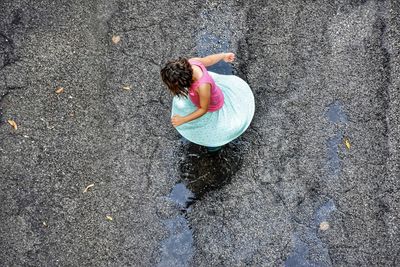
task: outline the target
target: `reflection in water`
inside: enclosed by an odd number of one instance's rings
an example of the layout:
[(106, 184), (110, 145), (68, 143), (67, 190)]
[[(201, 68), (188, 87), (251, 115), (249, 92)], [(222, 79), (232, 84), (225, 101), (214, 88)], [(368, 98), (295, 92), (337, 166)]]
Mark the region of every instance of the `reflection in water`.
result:
[(340, 166), (339, 149), (343, 139), (343, 135), (342, 132), (338, 132), (332, 137), (328, 139), (327, 144), (328, 163), (329, 167), (329, 174), (333, 176), (338, 176), (340, 173)]
[(180, 207), (182, 211), (187, 210), (187, 209), (193, 202), (194, 198), (194, 194), (182, 183), (177, 183), (173, 188), (169, 196), (170, 199), (174, 202)]
[(307, 257), (309, 254), (309, 245), (301, 240), (297, 235), (295, 233), (293, 237), (294, 249), (292, 253), (285, 262), (285, 266), (288, 267), (315, 267), (319, 265), (313, 263), (310, 263)]
[[(229, 44), (227, 40), (225, 40), (207, 32), (201, 32), (197, 46), (200, 56), (206, 56), (210, 54), (217, 53), (225, 52), (229, 51)], [(232, 65), (223, 61), (221, 61), (207, 68), (208, 70), (219, 74), (230, 75), (233, 73)]]
[(190, 211), (190, 206), (197, 200), (202, 198), (207, 192), (218, 189), (230, 182), (232, 176), (240, 168), (242, 161), (241, 153), (236, 144), (232, 143), (227, 145), (220, 151), (212, 154), (207, 152), (206, 148), (191, 143), (183, 140), (184, 155), (179, 165), (182, 181), (175, 185), (168, 196), (168, 200), (174, 202), (181, 213), (174, 218), (163, 221), (169, 232), (168, 238), (161, 242), (161, 260), (157, 266), (189, 266), (193, 256), (193, 233), (186, 218), (186, 213)]
[(326, 114), (330, 122), (337, 123), (347, 123), (348, 121), (347, 115), (345, 113), (343, 109), (343, 107), (340, 101), (334, 101), (333, 103), (328, 106), (328, 110)]
[(330, 213), (337, 209), (333, 201), (334, 200), (330, 199), (315, 211), (308, 227), (306, 227), (295, 233), (293, 237), (294, 249), (290, 256), (289, 256), (285, 262), (285, 267), (310, 266), (331, 266), (332, 264), (330, 259), (328, 250), (318, 236), (318, 231), (320, 223), (328, 221), (330, 217)]
[(334, 202), (332, 199), (328, 199), (330, 200), (328, 201), (318, 209), (315, 213), (313, 221), (315, 226), (319, 226), (321, 222), (327, 221), (329, 219), (330, 213), (336, 210), (336, 207)]
[[(338, 176), (340, 173), (340, 164), (339, 151), (340, 147), (343, 142), (344, 135), (342, 130), (338, 130), (333, 137), (330, 138), (327, 142), (328, 166), (330, 175), (334, 176)], [(327, 117), (331, 123), (334, 123), (339, 126), (348, 122), (348, 118), (343, 109), (343, 107), (340, 101), (336, 101), (329, 105), (326, 114)]]
[(193, 234), (190, 228), (186, 219), (182, 214), (173, 219), (165, 220), (164, 223), (169, 231), (169, 237), (161, 242), (161, 262), (157, 264), (159, 267), (174, 266), (188, 266), (188, 264), (191, 260), (193, 256)]
[[(229, 30), (225, 29), (224, 33), (222, 35), (218, 36), (208, 31), (205, 26), (205, 29), (201, 30), (198, 34), (196, 49), (198, 51), (198, 55), (202, 57), (212, 54), (230, 51), (230, 39), (231, 34)], [(221, 61), (207, 68), (210, 71), (215, 72), (221, 74), (229, 75), (233, 73), (233, 70), (231, 65), (223, 61)], [(209, 21), (211, 14), (207, 10), (203, 10), (200, 15), (205, 21)]]
[[(340, 173), (340, 165), (339, 150), (341, 143), (342, 145), (344, 135), (342, 130), (338, 130), (333, 137), (329, 138), (328, 143), (328, 156), (329, 174), (333, 176), (338, 176)], [(340, 125), (348, 122), (347, 115), (343, 110), (343, 106), (340, 101), (336, 101), (328, 106), (328, 110), (325, 114), (330, 122), (340, 126)]]

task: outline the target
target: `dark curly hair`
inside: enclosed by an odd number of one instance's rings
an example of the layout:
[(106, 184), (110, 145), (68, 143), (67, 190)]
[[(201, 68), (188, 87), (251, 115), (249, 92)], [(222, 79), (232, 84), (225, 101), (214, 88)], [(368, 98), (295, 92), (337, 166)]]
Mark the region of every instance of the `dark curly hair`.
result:
[(181, 96), (188, 96), (188, 89), (192, 83), (192, 79), (193, 71), (189, 62), (186, 58), (179, 58), (178, 60), (174, 60), (167, 62), (165, 66), (161, 70), (161, 76), (163, 81), (174, 95)]

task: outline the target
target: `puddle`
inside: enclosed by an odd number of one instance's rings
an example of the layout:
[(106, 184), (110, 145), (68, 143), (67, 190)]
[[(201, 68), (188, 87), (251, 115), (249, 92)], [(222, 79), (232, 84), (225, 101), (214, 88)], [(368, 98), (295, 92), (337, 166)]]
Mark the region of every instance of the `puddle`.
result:
[(182, 214), (173, 219), (165, 220), (164, 223), (169, 232), (169, 237), (161, 242), (161, 261), (156, 265), (160, 267), (175, 266), (188, 266), (191, 261), (193, 257), (193, 233), (189, 226), (187, 220)]
[(345, 113), (343, 109), (343, 107), (340, 101), (336, 101), (334, 102), (328, 106), (328, 110), (326, 113), (327, 116), (330, 122), (337, 123), (347, 123), (348, 121), (347, 115)]
[(319, 208), (315, 213), (314, 220), (314, 226), (315, 224), (318, 228), (320, 224), (320, 223), (328, 220), (331, 212), (335, 211), (336, 209), (336, 207), (334, 201), (331, 199), (329, 199), (326, 203)]
[[(222, 35), (217, 36), (216, 34), (211, 33), (205, 29), (199, 32), (197, 36), (197, 40), (196, 49), (198, 53), (198, 56), (203, 57), (212, 54), (225, 52), (230, 51), (230, 37), (231, 33), (227, 28)], [(221, 61), (207, 68), (208, 70), (219, 74), (232, 74), (233, 70), (231, 64)], [(204, 19), (202, 20), (206, 21), (210, 19), (210, 14), (205, 10), (203, 10), (200, 15)]]
[[(225, 52), (229, 51), (229, 45), (228, 41), (215, 35), (211, 34), (207, 32), (201, 32), (198, 37), (197, 48), (199, 52), (199, 56), (203, 57), (212, 54)], [(221, 61), (207, 68), (208, 70), (216, 73), (221, 74), (229, 75), (233, 73), (232, 65), (223, 61)]]
[(235, 143), (231, 143), (227, 145), (219, 152), (212, 154), (208, 153), (205, 147), (199, 146), (189, 142), (182, 140), (183, 150), (183, 156), (179, 164), (179, 169), (181, 176), (181, 181), (174, 186), (171, 191), (166, 200), (175, 203), (180, 213), (174, 218), (162, 220), (169, 232), (168, 237), (160, 243), (161, 259), (157, 266), (190, 266), (193, 256), (193, 233), (188, 222), (186, 217), (187, 213), (191, 211), (191, 206), (195, 201), (200, 199), (208, 192), (219, 189), (229, 182), (232, 176), (241, 167), (242, 159), (240, 151)]
[(232, 176), (241, 168), (242, 160), (242, 156), (238, 147), (237, 144), (231, 143), (223, 147), (222, 151), (212, 154), (208, 153), (205, 148), (194, 144), (188, 144), (185, 149), (186, 156), (182, 158), (179, 167), (182, 179), (189, 189), (194, 193), (195, 199), (200, 199), (208, 192), (219, 189), (231, 181)]
[(173, 266), (190, 266), (193, 256), (193, 234), (186, 217), (186, 213), (190, 211), (190, 205), (193, 203), (194, 195), (183, 183), (177, 183), (172, 189), (166, 200), (175, 203), (178, 209), (180, 214), (175, 217), (170, 219), (166, 219), (162, 221), (169, 233), (167, 238), (162, 241), (160, 245), (161, 257), (161, 261), (156, 265), (160, 267)]
[[(330, 176), (338, 176), (341, 170), (339, 154), (341, 147), (343, 150), (343, 143), (344, 135), (342, 130), (338, 129), (333, 137), (329, 138), (327, 142), (327, 156), (328, 160), (327, 160), (329, 172)], [(348, 122), (348, 118), (344, 111), (343, 105), (340, 101), (336, 101), (329, 105), (326, 114), (328, 120), (336, 125), (340, 128), (341, 127)]]
[(321, 222), (329, 222), (330, 213), (337, 209), (333, 200), (330, 199), (322, 205), (314, 212), (312, 220), (310, 222), (310, 227), (305, 227), (295, 233), (293, 237), (294, 249), (285, 262), (285, 267), (312, 266), (333, 266), (329, 256), (328, 248), (326, 248), (321, 240), (318, 236), (319, 227)]
[(327, 145), (328, 162), (329, 168), (329, 174), (333, 176), (338, 176), (340, 173), (341, 168), (340, 167), (340, 161), (339, 154), (340, 146), (342, 143), (343, 137), (343, 133), (339, 132), (329, 139), (328, 138)]
[(315, 267), (319, 265), (312, 263), (309, 262), (307, 258), (306, 258), (309, 253), (308, 245), (302, 241), (301, 240), (296, 234), (293, 238), (294, 248), (294, 250), (287, 260), (285, 262), (285, 266), (288, 267)]
[(181, 209), (182, 210), (187, 210), (189, 207), (194, 201), (194, 194), (182, 183), (177, 183), (173, 188), (169, 196), (170, 199), (178, 205)]

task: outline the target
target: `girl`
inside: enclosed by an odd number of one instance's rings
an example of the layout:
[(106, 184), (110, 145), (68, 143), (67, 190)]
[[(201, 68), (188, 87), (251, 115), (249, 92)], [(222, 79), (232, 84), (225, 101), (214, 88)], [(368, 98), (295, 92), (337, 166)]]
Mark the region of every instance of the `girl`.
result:
[(237, 76), (231, 75), (222, 75), (207, 71), (205, 67), (210, 66), (222, 60), (226, 62), (232, 62), (235, 58), (234, 53), (220, 53), (201, 58), (192, 58), (188, 60), (184, 58), (168, 62), (161, 71), (161, 75), (162, 79), (174, 96), (172, 106), (172, 116), (171, 120), (172, 124), (183, 137), (194, 143), (207, 147), (209, 151), (215, 151), (219, 150), (221, 146), (228, 143), (242, 134), (249, 126), (254, 114), (255, 107), (253, 94), (247, 83)]

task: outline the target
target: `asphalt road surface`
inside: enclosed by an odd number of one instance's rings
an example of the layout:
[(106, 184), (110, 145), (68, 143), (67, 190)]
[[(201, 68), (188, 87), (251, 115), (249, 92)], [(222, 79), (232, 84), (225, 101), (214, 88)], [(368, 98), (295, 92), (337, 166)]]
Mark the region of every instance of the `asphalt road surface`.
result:
[[(304, 0), (238, 1), (135, 1), (100, 0), (96, 1), (0, 0), (0, 7), (0, 261), (2, 266), (400, 266), (400, 120), (400, 2), (396, 0), (360, 0), (308, 1)], [(166, 61), (181, 56), (200, 56), (223, 51), (236, 52), (237, 60), (233, 65), (219, 64), (212, 71), (240, 76), (251, 85), (256, 101), (256, 113), (250, 128), (239, 138), (214, 155), (207, 154), (204, 149), (183, 140), (170, 124), (171, 97), (161, 82), (159, 70)]]

